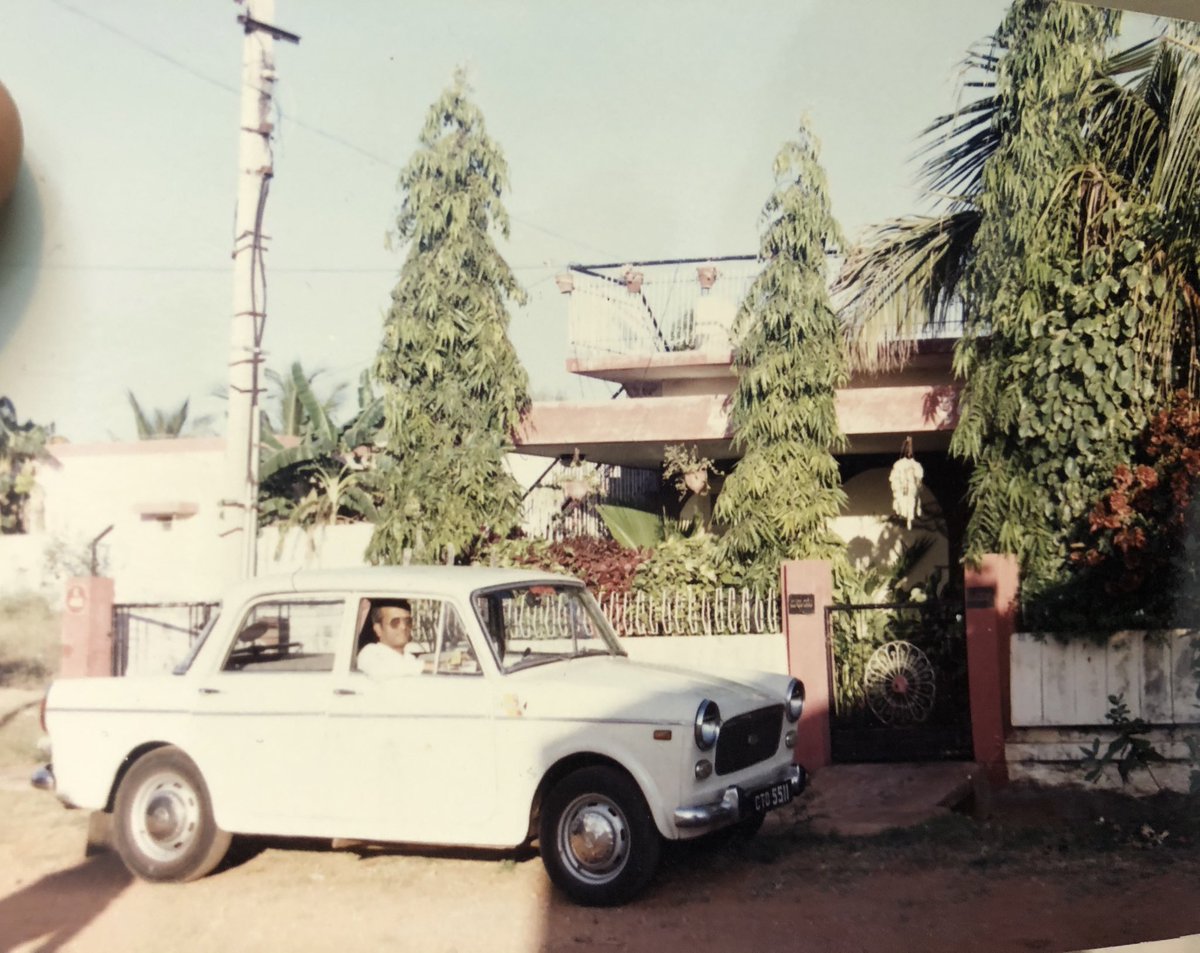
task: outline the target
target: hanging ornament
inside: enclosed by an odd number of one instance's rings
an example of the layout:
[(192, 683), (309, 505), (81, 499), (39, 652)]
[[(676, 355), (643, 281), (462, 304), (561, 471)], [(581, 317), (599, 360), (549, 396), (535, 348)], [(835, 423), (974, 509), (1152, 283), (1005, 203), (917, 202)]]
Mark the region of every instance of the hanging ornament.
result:
[(895, 514), (905, 520), (906, 528), (911, 529), (914, 518), (921, 516), (920, 499), (920, 492), (923, 475), (923, 467), (913, 458), (912, 437), (907, 437), (904, 443), (901, 456), (892, 467), (889, 478)]

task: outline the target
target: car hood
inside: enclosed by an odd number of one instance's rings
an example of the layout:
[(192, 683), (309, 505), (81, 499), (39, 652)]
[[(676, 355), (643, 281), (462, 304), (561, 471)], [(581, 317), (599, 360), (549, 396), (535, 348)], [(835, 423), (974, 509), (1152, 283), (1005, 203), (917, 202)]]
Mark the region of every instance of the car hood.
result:
[[(756, 683), (717, 677), (683, 668), (638, 662), (622, 657), (591, 656), (543, 664), (509, 674), (504, 679), (504, 692), (515, 695), (524, 714), (535, 717), (632, 720), (665, 723), (691, 724), (702, 699), (716, 701), (724, 718), (771, 704), (782, 703), (788, 677), (757, 674)], [(778, 681), (777, 691), (766, 691), (760, 681)]]

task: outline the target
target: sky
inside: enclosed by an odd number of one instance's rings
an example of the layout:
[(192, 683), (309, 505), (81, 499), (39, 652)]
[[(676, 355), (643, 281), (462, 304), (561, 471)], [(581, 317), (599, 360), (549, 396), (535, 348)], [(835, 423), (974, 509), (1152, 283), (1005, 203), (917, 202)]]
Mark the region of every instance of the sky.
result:
[[(510, 335), (530, 376), (534, 399), (601, 399), (611, 388), (567, 374), (567, 308), (552, 279), (566, 264), (754, 254), (774, 156), (805, 115), (820, 140), (834, 213), (851, 239), (872, 223), (929, 208), (916, 177), (920, 131), (962, 101), (960, 65), (969, 47), (994, 31), (1009, 4), (996, 0), (765, 0), (738, 5), (702, 0), (575, 2), (571, 0), (342, 0), (276, 0), (274, 24), (302, 37), (298, 45), (276, 43), (278, 131), (268, 209), (266, 365), (282, 370), (298, 359), (328, 385), (353, 381), (373, 360), (403, 253), (385, 242), (399, 205), (397, 174), (413, 153), (426, 111), (461, 65), (510, 169), (511, 235), (498, 244), (530, 299), (513, 310)], [(0, 217), (0, 393), (13, 399), (19, 416), (50, 424), (74, 443), (135, 437), (128, 390), (146, 407), (173, 408), (190, 398), (192, 416), (211, 415), (220, 431), (229, 350), (242, 36), (235, 0), (1, 0), (0, 75), (22, 116), (26, 148), (17, 190)], [(1127, 30), (1149, 29), (1150, 16), (1126, 13)]]

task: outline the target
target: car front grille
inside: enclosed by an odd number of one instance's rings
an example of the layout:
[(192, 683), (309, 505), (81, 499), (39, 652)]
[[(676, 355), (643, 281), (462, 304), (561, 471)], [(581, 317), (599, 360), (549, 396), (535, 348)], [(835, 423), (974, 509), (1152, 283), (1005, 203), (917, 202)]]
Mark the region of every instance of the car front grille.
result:
[(767, 759), (778, 750), (784, 709), (782, 705), (774, 705), (730, 718), (722, 724), (718, 738), (715, 759), (715, 770), (718, 776), (734, 772)]

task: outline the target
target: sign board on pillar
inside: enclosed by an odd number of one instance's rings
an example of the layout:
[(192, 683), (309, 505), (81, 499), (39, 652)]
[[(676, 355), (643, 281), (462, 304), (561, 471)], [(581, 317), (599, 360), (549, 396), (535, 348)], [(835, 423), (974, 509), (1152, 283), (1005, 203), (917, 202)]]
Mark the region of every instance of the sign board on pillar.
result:
[(990, 609), (995, 608), (996, 589), (991, 586), (972, 586), (966, 588), (966, 609)]
[(815, 595), (810, 593), (802, 593), (800, 594), (788, 594), (787, 599), (787, 610), (790, 615), (812, 615), (815, 611)]

